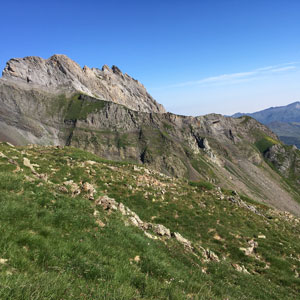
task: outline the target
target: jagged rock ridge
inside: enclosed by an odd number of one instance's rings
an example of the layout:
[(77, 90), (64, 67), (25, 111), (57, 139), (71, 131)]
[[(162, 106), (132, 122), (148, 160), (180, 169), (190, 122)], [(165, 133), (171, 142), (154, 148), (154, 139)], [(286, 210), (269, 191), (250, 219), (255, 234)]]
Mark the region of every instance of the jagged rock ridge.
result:
[(61, 92), (69, 92), (79, 91), (96, 98), (110, 101), (124, 105), (134, 110), (148, 112), (164, 113), (165, 111), (162, 105), (157, 103), (147, 92), (142, 84), (125, 73), (124, 75), (117, 66), (110, 68), (105, 64), (101, 70), (97, 68), (90, 68), (85, 65), (83, 69), (75, 62), (64, 55), (54, 55), (46, 60), (42, 58), (33, 56), (22, 58), (15, 58), (8, 61), (3, 73), (3, 79), (13, 81), (18, 84), (24, 84), (41, 89), (58, 93)]

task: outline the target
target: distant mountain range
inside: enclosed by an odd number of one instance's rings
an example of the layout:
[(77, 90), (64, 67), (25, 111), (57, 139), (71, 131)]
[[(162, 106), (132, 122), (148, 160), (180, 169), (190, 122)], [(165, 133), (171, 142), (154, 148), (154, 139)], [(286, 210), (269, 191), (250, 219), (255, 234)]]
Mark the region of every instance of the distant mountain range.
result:
[(267, 125), (273, 132), (277, 134), (280, 139), (285, 143), (289, 145), (295, 145), (300, 149), (300, 102), (298, 101), (285, 106), (273, 107), (260, 111), (253, 113), (236, 113), (231, 117), (237, 118), (246, 115), (252, 117), (263, 124)]

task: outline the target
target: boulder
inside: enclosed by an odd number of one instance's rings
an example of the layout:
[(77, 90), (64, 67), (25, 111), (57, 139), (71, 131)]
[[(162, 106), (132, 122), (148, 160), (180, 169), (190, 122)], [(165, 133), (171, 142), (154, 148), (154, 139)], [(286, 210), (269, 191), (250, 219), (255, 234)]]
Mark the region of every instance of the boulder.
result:
[(118, 203), (115, 201), (116, 200), (105, 195), (104, 196), (100, 196), (95, 202), (96, 205), (99, 205), (103, 207), (103, 209), (108, 210), (117, 210), (118, 208)]
[(168, 238), (172, 237), (171, 236), (171, 234), (170, 230), (163, 225), (159, 224), (154, 224), (153, 227), (153, 231), (159, 235), (162, 236), (166, 236)]

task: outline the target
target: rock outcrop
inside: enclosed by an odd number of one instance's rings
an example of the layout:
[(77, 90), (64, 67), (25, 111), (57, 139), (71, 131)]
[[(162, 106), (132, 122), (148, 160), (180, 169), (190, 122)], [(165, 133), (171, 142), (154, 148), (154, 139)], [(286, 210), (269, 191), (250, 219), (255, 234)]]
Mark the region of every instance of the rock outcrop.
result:
[(165, 113), (165, 110), (162, 105), (157, 103), (147, 92), (142, 84), (125, 73), (124, 75), (117, 66), (110, 68), (104, 64), (101, 70), (97, 68), (90, 68), (85, 65), (83, 69), (75, 62), (64, 55), (54, 55), (46, 60), (42, 58), (33, 56), (22, 58), (15, 58), (8, 61), (3, 73), (3, 80), (13, 81), (17, 84), (26, 85), (31, 87), (45, 90), (49, 92), (62, 93), (70, 93), (78, 91), (99, 99), (110, 101), (124, 105), (131, 109), (138, 111), (148, 112)]
[(299, 149), (298, 151), (296, 147), (286, 146), (281, 144), (277, 144), (272, 146), (264, 153), (265, 158), (273, 164), (279, 171), (284, 177), (289, 178), (291, 174), (297, 176), (300, 172), (300, 160)]

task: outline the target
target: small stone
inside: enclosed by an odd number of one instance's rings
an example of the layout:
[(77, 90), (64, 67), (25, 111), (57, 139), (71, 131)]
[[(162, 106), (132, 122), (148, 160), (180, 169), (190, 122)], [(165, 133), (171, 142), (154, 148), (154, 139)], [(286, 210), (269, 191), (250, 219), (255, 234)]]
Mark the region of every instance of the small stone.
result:
[(58, 189), (59, 191), (64, 193), (68, 193), (68, 189), (64, 186), (60, 186)]
[(95, 221), (95, 222), (98, 226), (102, 228), (106, 226), (105, 225), (102, 221), (98, 219), (98, 220)]
[(6, 142), (7, 145), (13, 148), (14, 148), (16, 147), (12, 144), (8, 142)]
[(5, 158), (7, 158), (6, 154), (5, 156), (1, 151), (0, 153), (0, 157)]
[(232, 264), (233, 268), (239, 272), (242, 272), (246, 274), (250, 274), (248, 270), (243, 266), (245, 265), (241, 265), (241, 266), (237, 264)]
[(154, 232), (162, 236), (166, 236), (166, 237), (170, 238), (171, 236), (170, 230), (163, 225), (159, 224), (155, 224), (153, 227)]
[(258, 243), (252, 239), (253, 240), (248, 241), (248, 243), (250, 247), (246, 248), (243, 247), (239, 248), (240, 250), (244, 252), (245, 255), (249, 256), (253, 254), (254, 250), (254, 249), (258, 247)]
[(63, 182), (64, 185), (69, 187), (71, 192), (73, 196), (79, 195), (81, 192), (80, 188), (79, 187), (76, 183), (73, 182), (73, 180), (71, 180)]
[(137, 222), (139, 226), (140, 227), (141, 227), (145, 224), (144, 223), (139, 217), (136, 213), (132, 212), (131, 213), (132, 217), (135, 218), (135, 219)]
[(135, 256), (134, 261), (136, 262), (140, 262), (140, 256), (136, 255), (138, 256)]
[(135, 226), (141, 228), (142, 228), (144, 224), (136, 214), (135, 214), (130, 217), (129, 218), (130, 222)]
[(207, 248), (206, 252), (208, 259), (213, 260), (211, 261), (219, 262), (220, 260), (218, 256), (212, 251), (208, 249)]
[(8, 259), (0, 258), (0, 264), (4, 265), (5, 264), (7, 263)]
[(145, 230), (152, 229), (153, 228), (153, 224), (152, 223), (144, 222), (143, 223), (141, 227), (144, 231)]
[(219, 241), (223, 240), (216, 232), (213, 238), (216, 240), (220, 240)]
[(118, 208), (118, 204), (115, 200), (115, 199), (109, 197), (105, 195), (106, 196), (100, 196), (95, 202), (96, 205), (100, 205), (106, 210), (117, 210)]
[(90, 183), (86, 182), (84, 183), (83, 183), (82, 187), (83, 191), (87, 193), (88, 194), (88, 198), (91, 200), (94, 200), (94, 195), (96, 191), (94, 187)]
[(97, 162), (89, 160), (85, 162), (86, 164), (93, 165), (97, 164)]
[(144, 230), (144, 234), (149, 238), (154, 240), (159, 239), (157, 237), (145, 231)]
[(133, 170), (139, 172), (140, 170), (140, 168), (134, 165)]
[(127, 215), (126, 209), (123, 203), (119, 203), (119, 204), (118, 208), (122, 215)]
[(258, 238), (261, 239), (266, 239), (266, 236), (264, 235), (258, 235)]
[(35, 171), (33, 165), (31, 164), (29, 159), (25, 157), (24, 156), (23, 162), (24, 166), (25, 166), (31, 169), (31, 171), (35, 172), (33, 171)]
[(192, 246), (190, 241), (183, 237), (182, 236), (180, 233), (176, 232), (175, 231), (174, 236), (178, 242), (182, 244), (186, 247), (190, 249), (192, 249)]

